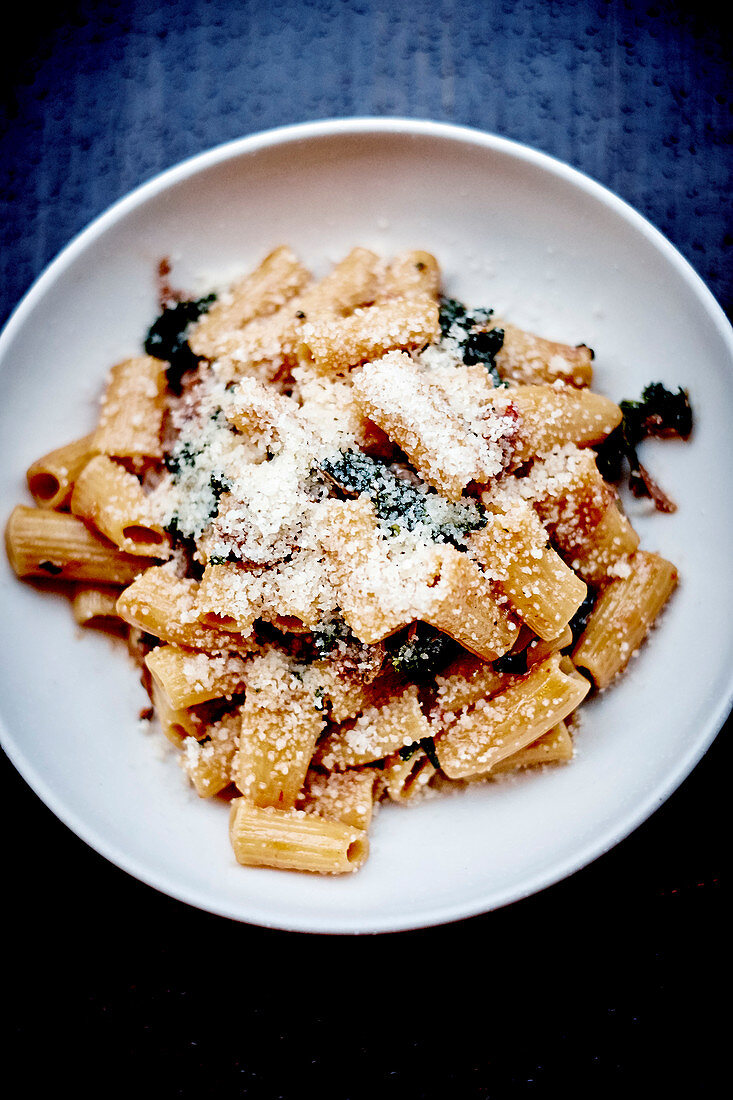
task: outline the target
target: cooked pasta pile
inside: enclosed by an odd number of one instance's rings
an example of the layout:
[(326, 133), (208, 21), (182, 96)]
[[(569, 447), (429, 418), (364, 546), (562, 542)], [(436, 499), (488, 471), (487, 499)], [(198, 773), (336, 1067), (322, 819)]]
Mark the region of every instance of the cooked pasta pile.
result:
[(70, 581), (75, 618), (82, 624), (118, 623), (139, 662), (157, 719), (199, 796), (229, 801), (231, 846), (239, 863), (329, 873), (353, 871), (366, 860), (373, 809), (382, 801), (408, 802), (440, 789), (572, 759), (574, 713), (591, 690), (607, 688), (637, 650), (676, 585), (673, 564), (644, 549), (596, 463), (596, 449), (621, 425), (622, 408), (591, 389), (593, 352), (544, 339), (443, 296), (439, 266), (431, 254), (411, 250), (387, 260), (359, 247), (317, 280), (287, 246), (278, 248), (225, 293), (197, 301), (170, 301), (147, 337), (146, 354), (115, 365), (109, 374), (98, 425), (89, 436), (44, 456), (27, 471), (35, 507), (16, 506), (7, 525), (8, 554), (17, 575)]

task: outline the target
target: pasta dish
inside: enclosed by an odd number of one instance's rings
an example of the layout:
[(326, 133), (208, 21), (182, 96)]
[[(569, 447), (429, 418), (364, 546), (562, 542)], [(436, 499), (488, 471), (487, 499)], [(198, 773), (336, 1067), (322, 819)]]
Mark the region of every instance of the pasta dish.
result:
[(9, 558), (17, 576), (65, 581), (79, 624), (115, 626), (138, 663), (154, 715), (199, 796), (228, 802), (231, 844), (239, 864), (328, 873), (353, 872), (365, 862), (374, 810), (383, 802), (413, 803), (444, 790), (572, 760), (577, 709), (589, 693), (607, 689), (637, 651), (678, 583), (675, 565), (641, 546), (614, 487), (628, 465), (632, 487), (664, 511), (675, 507), (639, 462), (636, 448), (646, 434), (688, 436), (692, 424), (686, 393), (651, 384), (639, 402), (616, 403), (593, 389), (593, 351), (555, 342), (445, 296), (437, 259), (414, 249), (385, 259), (359, 246), (318, 279), (283, 245), (222, 293), (195, 301), (169, 289), (141, 353), (110, 368), (95, 430), (35, 461), (27, 473), (34, 506), (17, 505), (5, 531)]

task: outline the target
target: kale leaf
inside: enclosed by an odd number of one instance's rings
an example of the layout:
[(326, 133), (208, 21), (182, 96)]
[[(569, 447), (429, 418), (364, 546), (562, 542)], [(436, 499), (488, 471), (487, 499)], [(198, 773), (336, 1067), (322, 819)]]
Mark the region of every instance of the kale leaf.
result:
[(347, 623), (341, 618), (337, 616), (325, 622), (312, 631), (312, 640), (317, 656), (322, 658), (332, 653), (341, 641), (345, 642), (354, 637)]
[(163, 461), (166, 469), (175, 477), (179, 475), (184, 467), (193, 467), (199, 454), (201, 453), (200, 449), (193, 447), (189, 442), (184, 442), (183, 444), (165, 455)]
[(483, 506), (478, 502), (463, 504), (445, 501), (443, 511), (445, 519), (436, 519), (430, 507), (440, 499), (437, 493), (399, 477), (384, 464), (358, 450), (340, 452), (338, 457), (324, 462), (321, 468), (347, 496), (367, 495), (371, 500), (378, 518), (391, 534), (396, 535), (403, 529), (410, 531), (421, 525), (425, 525), (436, 542), (450, 542), (458, 547), (467, 533), (483, 528), (486, 523)]
[(210, 308), (216, 296), (212, 294), (200, 299), (178, 302), (165, 308), (149, 329), (144, 343), (145, 351), (150, 355), (168, 362), (167, 376), (169, 386), (174, 393), (180, 393), (182, 375), (196, 368), (200, 359), (192, 352), (187, 340), (188, 327)]
[(413, 680), (422, 680), (433, 677), (438, 670), (446, 665), (456, 652), (456, 644), (449, 636), (422, 622), (417, 622), (408, 627), (406, 634), (396, 647), (387, 656), (395, 671)]
[(439, 321), (443, 337), (449, 335), (454, 325), (464, 329), (469, 330), (473, 327), (481, 324), (486, 325), (493, 314), (493, 310), (489, 308), (483, 308), (475, 309), (472, 313), (468, 312), (464, 304), (455, 299), (442, 296), (440, 303)]
[(226, 493), (231, 491), (232, 487), (232, 483), (225, 475), (215, 472), (210, 475), (210, 489), (215, 501), (218, 503), (220, 497)]
[(569, 622), (572, 633), (572, 642), (570, 643), (573, 647), (585, 630), (597, 600), (597, 593), (589, 589), (584, 599)]
[(528, 656), (527, 647), (516, 652), (504, 654), (493, 662), (493, 668), (499, 673), (523, 675), (528, 672)]
[(440, 767), (435, 748), (435, 743), (433, 737), (427, 737), (419, 740), (419, 741), (403, 747), (398, 750), (399, 756), (406, 761), (410, 759), (421, 747), (432, 765), (437, 771)]
[(662, 383), (652, 383), (644, 388), (640, 401), (626, 400), (620, 402), (623, 418), (621, 424), (596, 448), (598, 468), (605, 480), (615, 482), (622, 480), (626, 464), (629, 470), (629, 486), (634, 495), (650, 497), (658, 510), (672, 512), (676, 507), (654, 481), (639, 460), (637, 449), (641, 442), (648, 437), (678, 437), (687, 440), (694, 424), (688, 393), (680, 387), (676, 392), (668, 390)]
[(463, 304), (452, 298), (441, 298), (439, 320), (443, 337), (448, 337), (458, 344), (464, 362), (468, 365), (483, 363), (491, 376), (495, 387), (504, 385), (494, 362), (496, 354), (501, 350), (504, 340), (504, 330), (499, 328), (485, 329), (494, 310), (478, 308), (469, 313)]

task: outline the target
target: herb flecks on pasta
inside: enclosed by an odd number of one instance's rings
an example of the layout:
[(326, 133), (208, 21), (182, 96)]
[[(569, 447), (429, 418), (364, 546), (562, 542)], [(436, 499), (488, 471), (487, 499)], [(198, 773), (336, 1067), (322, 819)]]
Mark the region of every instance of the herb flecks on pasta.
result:
[(76, 622), (126, 634), (160, 725), (198, 796), (229, 801), (233, 854), (240, 864), (334, 874), (355, 871), (366, 861), (374, 809), (381, 803), (413, 804), (444, 789), (572, 760), (576, 710), (587, 694), (610, 685), (642, 644), (678, 582), (675, 565), (641, 548), (613, 485), (628, 462), (634, 489), (669, 511), (669, 502), (639, 463), (636, 448), (647, 434), (688, 436), (693, 424), (687, 394), (652, 384), (639, 401), (617, 404), (591, 389), (593, 351), (521, 330), (483, 306), (469, 306), (445, 294), (436, 257), (413, 249), (387, 259), (359, 247), (319, 278), (289, 248), (282, 245), (229, 287), (199, 299), (176, 295), (151, 326), (142, 353), (111, 367), (96, 428), (80, 440), (53, 449), (27, 469), (34, 507), (16, 506), (5, 530), (9, 558), (18, 576), (67, 583)]

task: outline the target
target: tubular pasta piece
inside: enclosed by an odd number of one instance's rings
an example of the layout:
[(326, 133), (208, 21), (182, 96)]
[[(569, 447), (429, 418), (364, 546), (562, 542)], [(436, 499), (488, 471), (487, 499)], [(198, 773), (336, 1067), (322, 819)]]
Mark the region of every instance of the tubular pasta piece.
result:
[(203, 798), (213, 797), (229, 786), (233, 779), (232, 766), (239, 743), (240, 709), (237, 709), (205, 727), (203, 740), (198, 740), (193, 737), (186, 738), (182, 745), (183, 753), (183, 766), (198, 795)]
[(536, 514), (530, 506), (519, 501), (506, 513), (489, 513), (486, 517), (486, 526), (468, 538), (469, 551), (489, 574), (530, 629), (546, 641), (557, 637), (573, 616), (585, 598), (587, 590), (585, 583), (565, 564), (556, 552), (547, 546), (547, 534)]
[(420, 706), (418, 691), (414, 685), (409, 685), (383, 702), (366, 708), (357, 718), (329, 731), (319, 744), (315, 758), (316, 762), (327, 768), (339, 770), (360, 766), (383, 758), (400, 749), (431, 735), (431, 728)]
[(465, 648), (486, 660), (493, 660), (505, 653), (511, 648), (517, 636), (518, 626), (504, 605), (497, 601), (491, 585), (476, 564), (464, 553), (449, 545), (438, 545), (434, 551), (434, 572), (416, 596), (416, 617), (450, 636)]
[(573, 756), (573, 747), (572, 738), (565, 723), (561, 721), (547, 733), (532, 743), (500, 761), (488, 773), (469, 778), (469, 782), (493, 777), (498, 774), (505, 774), (519, 769), (544, 766), (542, 765), (569, 762)]
[(278, 563), (264, 574), (262, 593), (263, 608), (261, 614), (262, 620), (285, 624), (293, 632), (305, 632), (316, 629), (330, 609), (330, 598), (325, 566), (320, 553), (312, 549), (303, 549), (294, 552), (289, 559)]
[(162, 526), (155, 521), (139, 480), (120, 465), (105, 455), (98, 455), (90, 460), (79, 475), (74, 486), (70, 504), (72, 513), (88, 521), (121, 549), (129, 553), (163, 558), (169, 556), (170, 546), (168, 537)]
[(619, 560), (637, 550), (640, 541), (638, 533), (634, 529), (628, 519), (621, 511), (616, 501), (611, 501), (602, 517), (593, 529), (589, 532), (585, 545), (577, 547), (570, 563), (575, 571), (590, 584), (601, 584)]
[(240, 744), (234, 768), (235, 782), (242, 793), (255, 805), (292, 808), (305, 780), (317, 740), (325, 724), (325, 716), (314, 691), (296, 675), (286, 657), (273, 650), (253, 659), (248, 671), (246, 699), (241, 712)]
[(201, 582), (197, 589), (194, 601), (195, 612), (203, 625), (249, 635), (260, 611), (259, 596), (261, 587), (260, 572), (248, 569), (237, 563), (209, 564), (205, 567)]
[(72, 611), (76, 622), (80, 625), (92, 626), (113, 624), (121, 621), (116, 609), (116, 603), (120, 591), (118, 587), (103, 585), (78, 584), (75, 589), (72, 599)]
[(379, 294), (379, 300), (395, 297), (413, 297), (425, 295), (436, 300), (440, 292), (441, 274), (437, 259), (430, 253), (420, 250), (406, 250), (394, 256), (387, 266), (382, 277)]
[(520, 430), (514, 449), (512, 461), (517, 466), (538, 454), (550, 451), (553, 447), (569, 443), (585, 446), (601, 442), (621, 422), (622, 412), (618, 405), (598, 393), (585, 389), (579, 390), (566, 385), (522, 385), (503, 392), (497, 390), (493, 399), (495, 406), (501, 407), (510, 403), (516, 407), (520, 415)]
[(6, 529), (6, 546), (10, 564), (18, 576), (103, 583), (117, 585), (129, 584), (138, 574), (154, 563), (152, 559), (128, 554), (120, 550), (105, 538), (91, 531), (81, 519), (69, 514), (17, 505), (11, 514)]
[(353, 768), (340, 772), (325, 773), (315, 770), (309, 772), (303, 789), (296, 804), (307, 813), (343, 823), (364, 830), (368, 829), (372, 819), (377, 771), (371, 768)]
[(588, 584), (599, 584), (615, 561), (638, 548), (639, 537), (621, 511), (614, 490), (603, 479), (597, 467), (594, 452), (567, 445), (534, 462), (527, 480), (533, 491), (533, 504), (554, 543), (563, 557)]
[(359, 715), (367, 707), (373, 704), (379, 693), (377, 684), (367, 684), (357, 672), (348, 669), (342, 661), (321, 660), (312, 662), (303, 674), (304, 681), (313, 687), (314, 693), (328, 705), (330, 719), (334, 722), (339, 723)]
[(195, 739), (202, 736), (204, 726), (196, 712), (186, 707), (177, 708), (172, 705), (166, 694), (152, 675), (149, 679), (149, 690), (155, 713), (164, 735), (175, 747), (181, 749), (189, 739)]
[(414, 601), (405, 592), (405, 581), (398, 565), (391, 563), (387, 544), (379, 537), (378, 525), (371, 504), (365, 500), (347, 501), (330, 500), (325, 503), (321, 511), (320, 538), (325, 551), (329, 579), (335, 590), (344, 619), (362, 642), (372, 644), (383, 640), (413, 620), (412, 605)]
[(93, 448), (100, 453), (132, 460), (160, 459), (163, 454), (161, 435), (165, 407), (166, 363), (148, 355), (122, 361), (111, 368), (103, 400), (99, 423), (93, 435)]
[(483, 482), (498, 472), (490, 463), (486, 444), (451, 407), (441, 387), (416, 368), (409, 356), (402, 352), (392, 351), (381, 359), (366, 365), (354, 379), (354, 393), (365, 415), (375, 422), (408, 456), (426, 482), (452, 499), (459, 500), (465, 487), (472, 481)]
[(518, 328), (513, 325), (501, 323), (498, 327), (504, 330), (504, 342), (494, 360), (501, 377), (510, 381), (523, 384), (549, 384), (559, 379), (578, 387), (590, 386), (592, 379), (592, 366), (593, 352), (585, 345), (571, 346), (549, 340)]
[(435, 679), (437, 689), (433, 711), (438, 717), (446, 713), (457, 712), (477, 701), (495, 694), (512, 681), (511, 677), (496, 671), (490, 664), (474, 656), (465, 654), (457, 658), (440, 673)]
[(93, 434), (89, 434), (78, 440), (54, 450), (32, 463), (27, 472), (28, 487), (38, 507), (57, 509), (61, 508), (68, 503), (76, 479), (86, 464), (96, 453), (93, 444)]
[(235, 654), (210, 654), (173, 645), (161, 645), (150, 652), (145, 658), (146, 666), (174, 709), (186, 708), (213, 699), (227, 697), (243, 689), (246, 681), (247, 661)]
[(328, 820), (296, 810), (285, 811), (269, 807), (255, 807), (242, 798), (232, 802), (230, 813), (230, 838), (236, 859), (240, 864), (330, 874), (353, 872), (361, 866), (368, 856), (369, 846), (366, 832), (337, 821)]
[(320, 602), (324, 571), (320, 557), (312, 551), (295, 551), (289, 560), (277, 563), (268, 569), (250, 568), (241, 563), (230, 562), (206, 565), (195, 605), (202, 623), (248, 634), (257, 618), (283, 627), (286, 631), (303, 633), (315, 629), (323, 617), (324, 610)]
[(489, 700), (481, 700), (460, 712), (436, 739), (436, 753), (442, 769), (449, 778), (458, 779), (488, 771), (497, 763), (535, 741), (573, 711), (589, 691), (590, 683), (580, 674), (564, 672), (560, 667), (560, 657), (553, 655), (545, 661), (534, 666), (529, 673)]
[(298, 303), (298, 312), (304, 312), (306, 317), (297, 319), (303, 321), (312, 320), (313, 316), (323, 313), (347, 315), (357, 308), (373, 302), (378, 291), (381, 260), (375, 253), (366, 248), (356, 247), (349, 252), (345, 258), (334, 266), (331, 272), (307, 290)]
[(612, 487), (603, 480), (597, 467), (595, 451), (588, 449), (582, 449), (573, 443), (553, 448), (549, 453), (535, 459), (529, 472), (527, 483), (531, 492), (531, 500), (543, 523), (548, 529), (553, 539), (564, 552), (571, 553), (578, 546), (585, 546), (590, 535), (615, 497)]
[(395, 298), (357, 310), (346, 318), (328, 318), (304, 324), (297, 350), (299, 363), (312, 367), (317, 373), (338, 374), (368, 360), (378, 358), (395, 349), (417, 349), (425, 346), (439, 334), (438, 307), (432, 298)]
[(117, 603), (118, 614), (126, 622), (165, 642), (189, 648), (218, 652), (235, 650), (246, 653), (257, 646), (242, 633), (235, 633), (200, 622), (197, 604), (199, 585), (193, 578), (178, 578), (168, 566), (157, 565), (148, 569), (120, 594)]
[(256, 437), (262, 446), (270, 446), (274, 443), (280, 443), (295, 432), (303, 433), (303, 427), (300, 423), (300, 411), (295, 401), (279, 393), (257, 378), (243, 377), (232, 390), (225, 410), (227, 419), (250, 439)]
[(644, 551), (638, 551), (629, 557), (628, 575), (609, 582), (602, 590), (585, 629), (574, 648), (572, 657), (576, 666), (588, 671), (598, 688), (604, 688), (625, 668), (630, 658), (642, 643), (677, 584), (677, 571), (674, 565), (656, 554)]
[(248, 323), (256, 318), (273, 314), (304, 289), (311, 280), (311, 275), (288, 246), (280, 246), (268, 254), (254, 270), (238, 281), (202, 315), (189, 334), (188, 342), (195, 355), (213, 359), (226, 354), (237, 345), (240, 332)]
[(550, 763), (569, 762), (573, 757), (573, 747), (572, 738), (565, 723), (561, 722), (551, 730), (536, 741), (495, 765), (491, 774), (495, 774), (521, 768), (541, 766)]

